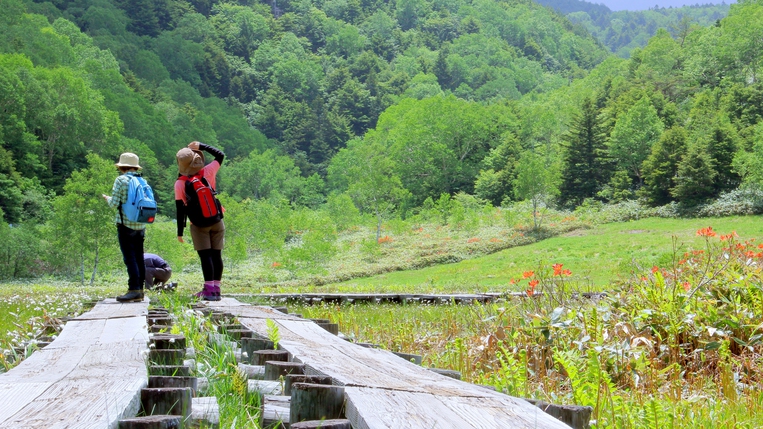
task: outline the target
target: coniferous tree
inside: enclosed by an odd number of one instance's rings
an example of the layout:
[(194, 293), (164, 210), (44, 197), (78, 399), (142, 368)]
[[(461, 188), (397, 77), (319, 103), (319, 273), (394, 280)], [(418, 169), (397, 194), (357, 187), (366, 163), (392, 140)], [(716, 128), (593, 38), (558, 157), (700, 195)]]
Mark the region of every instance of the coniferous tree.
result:
[(147, 36), (156, 37), (160, 31), (160, 21), (156, 14), (153, 0), (131, 0), (122, 2), (125, 11), (131, 21), (127, 28), (130, 31), (141, 36)]
[(563, 159), (562, 180), (560, 188), (560, 198), (566, 204), (579, 205), (584, 199), (595, 197), (599, 189), (608, 179), (608, 165), (606, 154), (605, 138), (602, 129), (599, 113), (592, 100), (588, 99), (583, 102), (580, 113), (573, 121), (563, 143), (564, 150)]
[(434, 68), (434, 74), (437, 76), (438, 82), (442, 88), (450, 88), (451, 78), (447, 62), (447, 57), (449, 53), (448, 45), (446, 44), (440, 49)]
[(707, 152), (714, 162), (714, 167), (717, 174), (716, 179), (716, 195), (736, 188), (740, 184), (741, 178), (733, 169), (732, 164), (737, 147), (736, 140), (736, 132), (730, 124), (722, 124), (720, 123), (713, 127), (709, 136)]
[(677, 186), (676, 180), (678, 175), (679, 164), (686, 152), (687, 133), (683, 127), (673, 127), (665, 132), (657, 143), (653, 146), (652, 151), (642, 167), (645, 179), (645, 184), (640, 193), (653, 205), (663, 205), (672, 202), (671, 189)]
[(679, 164), (675, 187), (671, 189), (671, 195), (679, 201), (690, 206), (698, 204), (705, 201), (713, 195), (715, 191), (715, 181), (717, 174), (714, 167), (714, 163), (712, 159), (705, 149), (699, 145), (695, 144), (690, 147), (686, 155)]

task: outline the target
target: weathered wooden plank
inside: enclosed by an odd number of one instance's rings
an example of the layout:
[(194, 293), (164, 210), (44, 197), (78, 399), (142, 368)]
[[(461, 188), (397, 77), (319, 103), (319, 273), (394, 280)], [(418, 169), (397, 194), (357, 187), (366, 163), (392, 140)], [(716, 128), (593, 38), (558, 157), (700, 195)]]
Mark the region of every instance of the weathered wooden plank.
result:
[(75, 382), (63, 382), (54, 383), (44, 392), (26, 405), (11, 417), (0, 423), (0, 428), (96, 428), (114, 427), (121, 418), (135, 415), (140, 410), (139, 391), (144, 382), (136, 380), (124, 380), (120, 379), (108, 380), (100, 378), (79, 379)]
[[(438, 374), (404, 360), (387, 351), (360, 347), (331, 334), (317, 325), (303, 320), (274, 319), (279, 329), (279, 347), (288, 351), (294, 360), (306, 364), (305, 373), (331, 376), (334, 384), (346, 386), (345, 397), (348, 404), (346, 414), (353, 423), (353, 428), (408, 428), (412, 429), (437, 427), (458, 429), (479, 428), (537, 428), (560, 429), (568, 427), (525, 401)], [(265, 320), (239, 317), (241, 324), (261, 334), (268, 332)], [(242, 306), (230, 306), (229, 310), (235, 315), (239, 311), (251, 313)]]
[(214, 301), (207, 303), (207, 307), (220, 311), (230, 313), (238, 317), (243, 317), (255, 319), (292, 320), (302, 320), (301, 318), (276, 310), (271, 307), (259, 306), (254, 306), (242, 303), (232, 298), (225, 297), (218, 301)]
[(495, 428), (504, 427), (510, 422), (515, 428), (536, 428), (541, 427), (559, 429), (570, 429), (567, 425), (549, 415), (523, 399), (512, 397), (495, 392), (489, 392), (492, 396), (485, 398), (441, 396), (437, 398), (450, 410), (464, 419), (473, 422), (473, 427), (491, 427)]
[[(438, 304), (453, 303), (466, 304), (474, 302), (489, 302), (503, 295), (496, 293), (458, 294), (374, 294), (338, 293), (285, 293), (283, 294), (237, 294), (232, 296), (253, 296), (267, 299), (271, 301), (282, 302), (294, 301), (312, 303), (322, 302), (337, 303), (372, 302), (395, 302), (399, 303), (408, 302), (420, 302)], [(527, 295), (523, 293), (517, 293), (517, 296)]]
[(106, 312), (96, 304), (96, 312), (90, 316), (67, 322), (60, 336), (47, 347), (34, 353), (10, 371), (0, 376), (0, 428), (116, 428), (118, 420), (137, 414), (140, 406), (140, 389), (146, 386), (147, 372), (144, 356), (147, 349), (148, 335), (144, 316), (139, 313), (146, 310), (143, 303), (125, 305), (108, 305), (115, 310)]
[(147, 298), (143, 302), (135, 303), (120, 303), (113, 298), (109, 298), (99, 302), (89, 311), (75, 318), (74, 320), (84, 320), (105, 319), (141, 316), (145, 317), (148, 313), (148, 306), (149, 302)]
[(436, 427), (440, 429), (499, 428), (534, 429), (538, 428), (559, 429), (569, 429), (569, 427), (538, 409), (527, 408), (528, 402), (502, 395), (489, 398), (462, 397), (433, 395), (426, 393), (379, 390), (360, 387), (345, 387), (347, 400), (346, 407), (346, 415), (355, 429), (374, 429), (403, 427), (412, 428), (423, 428)]
[(7, 383), (0, 384), (0, 398), (3, 398), (0, 402), (0, 422), (6, 421), (29, 403), (28, 398), (34, 398), (40, 395), (49, 388), (52, 382), (30, 382), (26, 383)]
[(278, 321), (280, 334), (287, 330), (290, 334), (286, 337), (299, 336), (299, 340), (281, 340), (280, 345), (303, 363), (335, 379), (338, 384), (416, 391), (447, 395), (461, 395), (468, 391), (471, 396), (486, 396), (485, 390), (475, 386), (433, 373), (424, 368), (401, 359), (389, 351), (361, 347), (340, 339), (315, 325), (285, 321)]
[[(346, 406), (345, 415), (352, 423), (353, 428), (360, 429), (403, 428), (421, 428), (460, 429), (473, 428), (472, 422), (463, 419), (443, 405), (434, 395), (417, 392), (395, 391), (358, 387), (345, 387), (346, 399)], [(496, 426), (476, 426), (488, 428)]]

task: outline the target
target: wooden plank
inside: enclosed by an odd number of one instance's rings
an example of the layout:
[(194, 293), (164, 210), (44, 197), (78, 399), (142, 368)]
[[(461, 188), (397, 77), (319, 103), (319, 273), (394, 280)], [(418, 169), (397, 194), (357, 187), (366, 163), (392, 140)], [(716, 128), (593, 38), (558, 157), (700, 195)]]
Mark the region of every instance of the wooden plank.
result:
[[(306, 364), (306, 374), (319, 374), (331, 376), (335, 384), (344, 385), (347, 404), (347, 416), (353, 423), (353, 428), (398, 428), (421, 429), (434, 427), (458, 429), (479, 428), (537, 428), (560, 429), (568, 427), (525, 401), (438, 374), (400, 358), (387, 351), (361, 347), (334, 336), (316, 324), (300, 320), (274, 319), (279, 331), (280, 346), (291, 354), (294, 360)], [(267, 333), (266, 320), (238, 317), (241, 324), (263, 335)], [(229, 305), (229, 309), (236, 316), (237, 312), (252, 314), (246, 307)]]
[(99, 302), (89, 311), (75, 318), (74, 320), (83, 320), (104, 319), (143, 316), (148, 314), (148, 308), (149, 300), (145, 299), (143, 302), (135, 303), (120, 303), (113, 298), (109, 298)]
[[(488, 302), (505, 294), (499, 293), (453, 294), (369, 294), (347, 293), (284, 293), (282, 294), (235, 294), (230, 296), (260, 297), (271, 301), (282, 302), (296, 301), (312, 303), (316, 302), (345, 303), (352, 303), (358, 301), (383, 302), (423, 302), (439, 304), (454, 302), (464, 304), (475, 302)], [(517, 292), (517, 296), (527, 295), (523, 292)]]
[(541, 410), (522, 400), (502, 395), (491, 398), (485, 398), (442, 396), (413, 392), (379, 390), (360, 387), (345, 387), (346, 399), (346, 416), (352, 423), (353, 429), (411, 428), (465, 429), (470, 428), (505, 428), (528, 429), (544, 428), (553, 429), (570, 429), (567, 425), (547, 415)]
[[(277, 321), (280, 326), (279, 333), (286, 331), (290, 333), (287, 340), (282, 339), (280, 344), (302, 362), (335, 379), (338, 384), (424, 392), (443, 395), (463, 395), (467, 389), (470, 395), (481, 397), (486, 396), (486, 391), (476, 386), (436, 374), (420, 366), (410, 363), (388, 351), (379, 349), (365, 348), (340, 339), (314, 324), (296, 323), (289, 321)], [(302, 339), (290, 340), (295, 337)]]
[[(34, 353), (10, 371), (0, 375), (0, 428), (115, 428), (119, 419), (134, 416), (140, 409), (140, 390), (147, 385), (147, 370), (144, 358), (148, 339), (143, 303), (96, 306), (95, 313), (68, 322), (59, 336), (47, 347)], [(106, 313), (103, 308), (115, 309)]]
[(119, 419), (136, 415), (139, 410), (140, 404), (140, 389), (145, 386), (145, 382), (116, 380), (107, 381), (101, 378), (80, 379), (75, 383), (56, 383), (10, 418), (0, 423), (0, 428), (94, 428), (114, 427)]
[[(464, 429), (475, 427), (469, 422), (449, 410), (431, 394), (363, 388), (359, 387), (345, 387), (346, 401), (346, 418), (350, 420), (354, 429), (411, 428)], [(476, 426), (480, 427), (496, 427), (494, 426)]]
[(29, 403), (29, 398), (36, 398), (51, 386), (52, 382), (29, 382), (25, 383), (4, 383), (0, 384), (0, 422), (5, 422)]
[(245, 317), (254, 319), (291, 320), (304, 320), (291, 314), (286, 314), (272, 308), (273, 307), (257, 306), (242, 303), (232, 298), (226, 297), (218, 301), (211, 301), (206, 303), (207, 307), (211, 308), (215, 310), (229, 313), (239, 317)]

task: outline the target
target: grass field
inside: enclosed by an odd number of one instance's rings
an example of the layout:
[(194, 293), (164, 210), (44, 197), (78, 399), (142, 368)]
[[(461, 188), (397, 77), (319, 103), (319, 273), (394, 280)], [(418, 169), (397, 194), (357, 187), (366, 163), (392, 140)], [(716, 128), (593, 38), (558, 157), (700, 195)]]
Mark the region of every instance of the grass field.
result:
[(416, 270), (395, 272), (311, 288), (312, 291), (379, 292), (471, 292), (504, 291), (512, 289), (509, 281), (527, 270), (537, 269), (540, 264), (549, 265), (560, 262), (576, 276), (589, 282), (593, 290), (604, 289), (612, 281), (630, 274), (635, 264), (647, 267), (670, 261), (673, 255), (673, 236), (679, 253), (704, 246), (704, 241), (695, 234), (698, 229), (710, 226), (721, 233), (735, 232), (743, 239), (763, 238), (763, 218), (759, 216), (740, 217), (689, 219), (664, 219), (652, 218), (629, 222), (599, 225), (589, 229), (580, 229), (532, 244), (506, 249), (493, 254), (450, 264), (444, 264)]

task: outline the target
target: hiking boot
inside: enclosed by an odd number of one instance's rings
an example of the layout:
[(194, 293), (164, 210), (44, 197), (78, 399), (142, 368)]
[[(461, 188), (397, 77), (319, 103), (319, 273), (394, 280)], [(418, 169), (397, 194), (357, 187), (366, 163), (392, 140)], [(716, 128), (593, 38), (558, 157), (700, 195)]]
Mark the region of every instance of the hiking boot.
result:
[(144, 294), (142, 290), (129, 290), (125, 295), (117, 296), (116, 299), (119, 302), (125, 303), (136, 302), (142, 302), (144, 299)]
[(219, 301), (221, 297), (214, 295), (213, 287), (205, 285), (201, 291), (194, 294), (195, 297), (206, 301)]
[(212, 288), (212, 292), (215, 297), (217, 297), (216, 301), (217, 300), (221, 300), (221, 293), (220, 286), (213, 286)]

